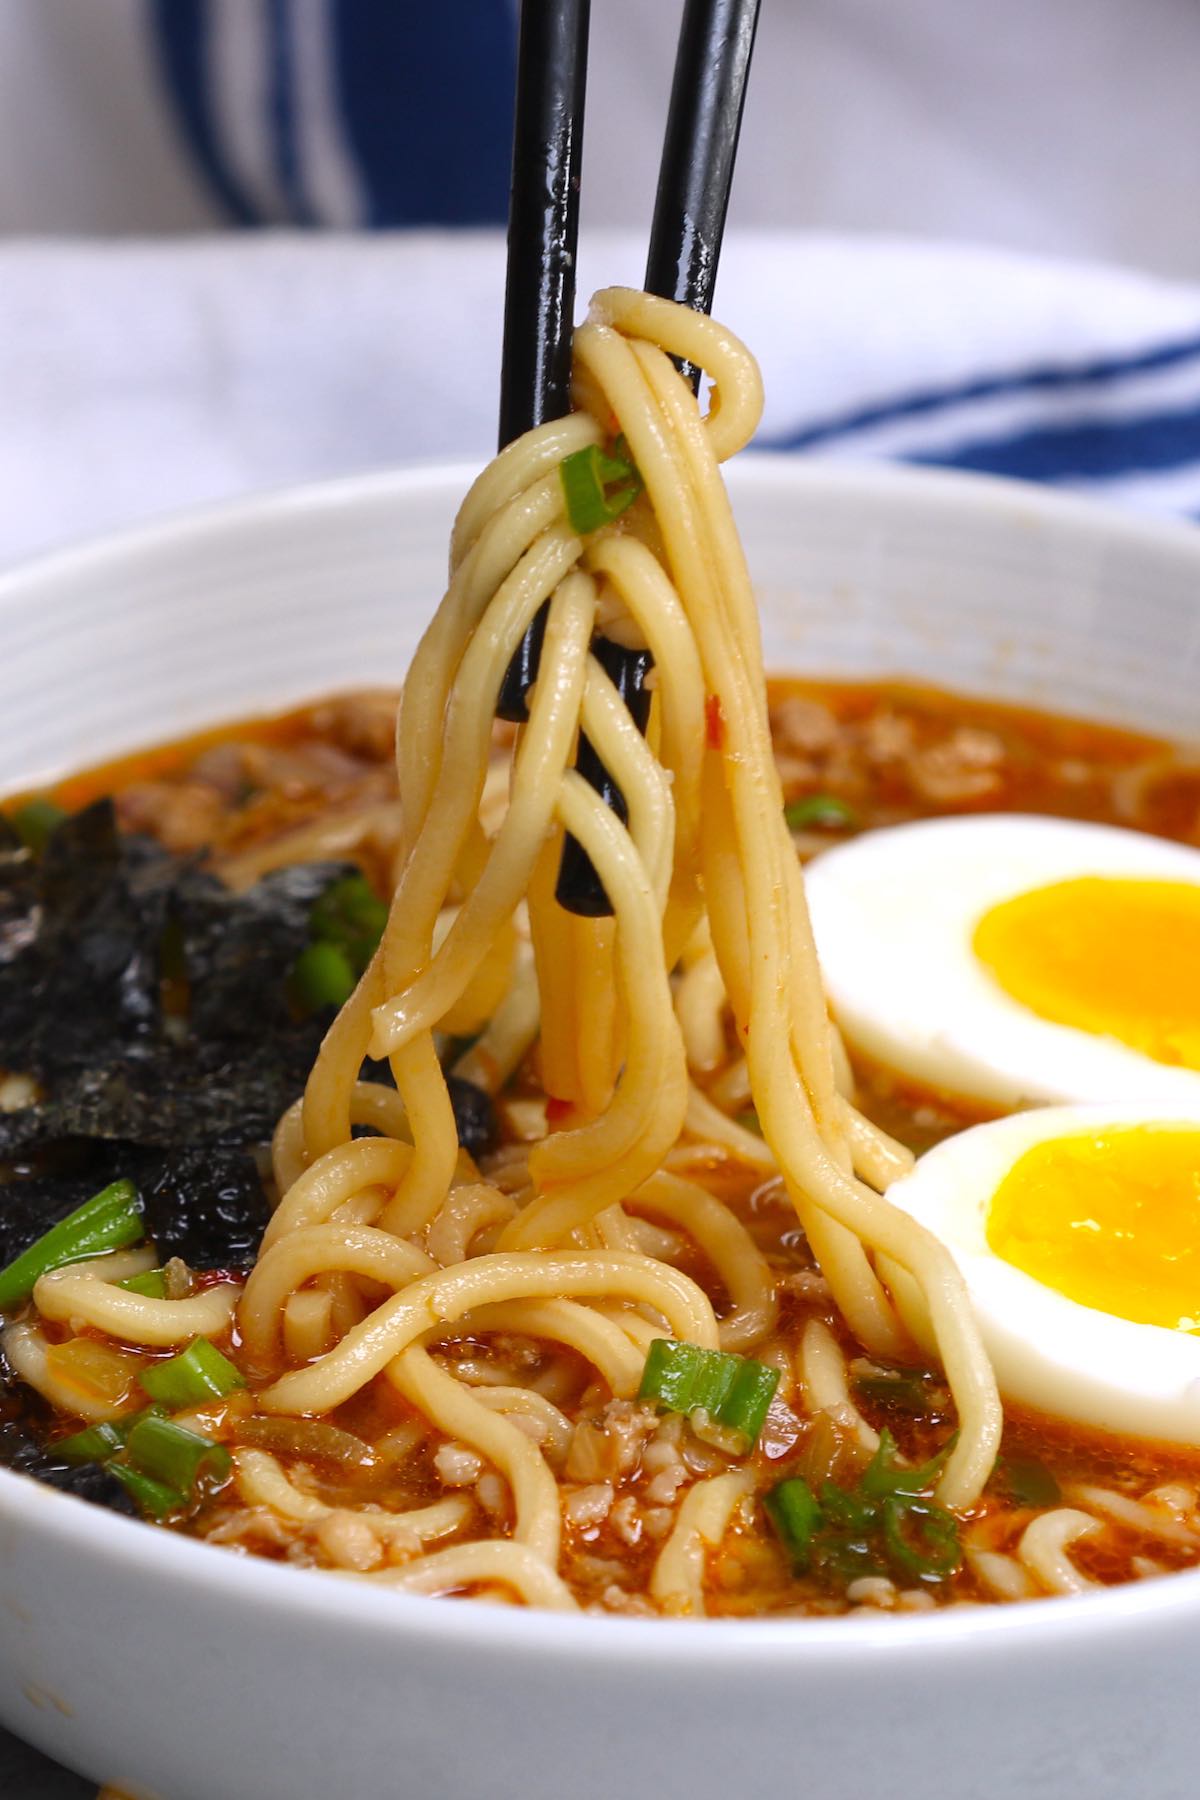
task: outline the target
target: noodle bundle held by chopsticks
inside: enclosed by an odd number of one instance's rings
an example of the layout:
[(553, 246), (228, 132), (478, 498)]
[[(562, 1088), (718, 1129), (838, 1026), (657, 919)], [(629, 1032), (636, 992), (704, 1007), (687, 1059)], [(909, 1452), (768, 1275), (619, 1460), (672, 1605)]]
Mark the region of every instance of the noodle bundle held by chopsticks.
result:
[[(648, 1330), (715, 1348), (731, 1330), (743, 1349), (775, 1324), (770, 1271), (720, 1198), (663, 1171), (701, 1103), (690, 1082), (688, 1042), (722, 1035), (727, 1005), (767, 1146), (847, 1325), (872, 1353), (897, 1357), (917, 1342), (943, 1363), (961, 1425), (936, 1489), (942, 1504), (963, 1509), (975, 1501), (993, 1465), (1001, 1427), (997, 1393), (949, 1253), (873, 1188), (895, 1170), (895, 1154), (838, 1092), (834, 1044), (770, 742), (757, 612), (719, 466), (752, 436), (762, 403), (756, 363), (729, 331), (684, 307), (627, 289), (599, 293), (574, 342), (574, 412), (518, 438), (481, 474), (458, 513), (447, 593), (416, 654), (401, 701), (396, 750), (405, 823), (388, 925), (372, 963), (327, 1036), (301, 1102), (276, 1134), (281, 1201), (239, 1305), (245, 1343), (272, 1378), (259, 1401), (276, 1414), (328, 1414), (381, 1374), (432, 1426), (477, 1449), (506, 1477), (514, 1499), (513, 1551), (525, 1560), (502, 1579), (526, 1597), (557, 1605), (558, 1487), (541, 1449), (427, 1352), (454, 1337), (500, 1329), (564, 1343), (592, 1362), (618, 1396), (631, 1397)], [(471, 1070), (499, 1087), (537, 1036), (550, 1125), (501, 1193), (461, 1157), (439, 1052), (440, 1034), (475, 1036)], [(522, 635), (545, 602), (550, 605), (537, 679), (513, 749), (507, 809), (490, 838), (479, 820), (498, 690)], [(595, 445), (612, 455), (617, 438), (644, 491), (611, 522), (581, 533), (569, 517), (560, 464)], [(643, 739), (589, 645), (601, 625), (606, 637), (653, 655), (653, 703)], [(703, 1243), (735, 1305), (723, 1321), (691, 1277), (642, 1249), (655, 1220)], [(554, 898), (565, 834), (582, 844), (613, 906), (611, 919), (572, 916)], [(330, 1293), (331, 1343), (290, 1367), (288, 1308), (309, 1283)], [(624, 824), (572, 767), (582, 731), (625, 796)], [(360, 1080), (365, 1056), (388, 1058), (400, 1099)], [(713, 384), (707, 417), (675, 364), (702, 366)], [(686, 1038), (672, 976), (687, 969)], [(384, 1136), (354, 1138), (366, 1121)]]

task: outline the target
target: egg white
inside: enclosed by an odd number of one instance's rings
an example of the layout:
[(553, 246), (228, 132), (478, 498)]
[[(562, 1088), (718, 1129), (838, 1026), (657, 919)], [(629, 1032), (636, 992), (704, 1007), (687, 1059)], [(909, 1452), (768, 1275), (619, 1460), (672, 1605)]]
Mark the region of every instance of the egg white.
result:
[(819, 956), (832, 1010), (851, 1046), (919, 1084), (1006, 1110), (1029, 1104), (1069, 1101), (1137, 1101), (1166, 1106), (1200, 1103), (1200, 1072), (1166, 1066), (1111, 1038), (1044, 1020), (1009, 995), (973, 953), (972, 936), (981, 916), (1003, 901), (1053, 883), (1092, 875), (1200, 883), (1200, 851), (1121, 828), (1037, 816), (998, 814), (923, 821), (874, 831), (822, 854), (806, 870), (806, 884)]
[(996, 1256), (985, 1238), (991, 1197), (1014, 1164), (1036, 1142), (1134, 1124), (1200, 1130), (1200, 1102), (1164, 1113), (1137, 1106), (1079, 1106), (1046, 1108), (970, 1128), (925, 1153), (912, 1173), (889, 1186), (887, 1198), (928, 1228), (949, 1249), (963, 1277), (1003, 1397), (1052, 1416), (1117, 1434), (1200, 1446), (1200, 1337), (1163, 1327), (1125, 1320), (1067, 1298)]

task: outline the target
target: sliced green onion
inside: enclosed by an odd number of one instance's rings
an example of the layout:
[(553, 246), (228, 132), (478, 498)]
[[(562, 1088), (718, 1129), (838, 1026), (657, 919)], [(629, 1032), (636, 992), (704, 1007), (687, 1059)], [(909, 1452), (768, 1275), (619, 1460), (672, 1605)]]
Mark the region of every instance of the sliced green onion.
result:
[(1032, 1455), (1002, 1456), (997, 1463), (995, 1478), (1009, 1499), (1017, 1506), (1043, 1508), (1055, 1506), (1061, 1500), (1061, 1489), (1052, 1471), (1038, 1458)]
[(143, 1239), (145, 1232), (136, 1189), (132, 1181), (120, 1180), (109, 1185), (47, 1231), (0, 1273), (0, 1310), (10, 1309), (28, 1297), (38, 1279), (50, 1271), (100, 1254), (124, 1248)]
[(70, 1464), (103, 1463), (124, 1447), (124, 1436), (117, 1423), (109, 1421), (97, 1424), (73, 1435), (53, 1443), (49, 1447), (53, 1454)]
[(36, 797), (17, 808), (11, 815), (11, 822), (23, 844), (36, 855), (40, 855), (50, 835), (68, 816), (67, 811), (46, 797)]
[(189, 1497), (202, 1477), (222, 1482), (228, 1475), (231, 1467), (230, 1453), (222, 1446), (166, 1418), (150, 1415), (139, 1420), (128, 1434), (126, 1445), (129, 1463), (140, 1472)]
[(918, 1417), (947, 1404), (949, 1400), (948, 1390), (929, 1383), (923, 1370), (878, 1369), (854, 1377), (853, 1384), (856, 1397), (911, 1417)]
[(898, 1465), (896, 1441), (886, 1426), (880, 1433), (880, 1443), (871, 1463), (863, 1474), (860, 1485), (863, 1495), (873, 1499), (883, 1499), (893, 1495), (912, 1497), (922, 1495), (931, 1490), (942, 1467), (951, 1453), (957, 1440), (956, 1432), (938, 1453), (926, 1463), (916, 1468), (905, 1468)]
[(808, 829), (839, 830), (854, 829), (858, 823), (858, 816), (854, 809), (835, 795), (827, 793), (817, 793), (802, 797), (788, 804), (784, 811), (785, 822), (792, 831)]
[(877, 1510), (875, 1502), (866, 1498), (858, 1491), (847, 1491), (830, 1482), (822, 1484), (820, 1499), (822, 1510), (829, 1524), (842, 1532), (861, 1535), (869, 1533), (877, 1525)]
[(696, 1375), (704, 1357), (712, 1353), (686, 1342), (662, 1338), (654, 1340), (648, 1352), (639, 1390), (638, 1399), (653, 1399), (664, 1410), (685, 1413), (691, 1406)]
[(50, 1448), (59, 1456), (70, 1463), (105, 1462), (124, 1449), (131, 1431), (145, 1418), (163, 1416), (164, 1408), (157, 1402), (133, 1414), (103, 1422), (51, 1444)]
[(115, 1285), (126, 1291), (146, 1297), (166, 1298), (166, 1275), (164, 1270), (159, 1267), (128, 1278)]
[(331, 1006), (340, 1008), (353, 993), (358, 980), (350, 957), (342, 947), (329, 941), (321, 941), (305, 946), (292, 968), (290, 982), (293, 999), (304, 1010), (314, 1012)]
[(362, 874), (350, 874), (332, 883), (314, 903), (309, 916), (310, 932), (314, 940), (335, 945), (344, 951), (357, 976), (364, 971), (380, 940), (388, 919), (388, 909)]
[(814, 1546), (813, 1569), (826, 1584), (846, 1586), (865, 1577), (888, 1577), (890, 1572), (886, 1556), (876, 1552), (868, 1537), (833, 1534), (818, 1538)]
[(896, 1496), (883, 1501), (881, 1509), (884, 1538), (890, 1560), (901, 1571), (909, 1576), (930, 1580), (941, 1580), (954, 1573), (962, 1563), (957, 1521), (948, 1511), (930, 1502), (919, 1502), (909, 1497)]
[(779, 1370), (751, 1359), (736, 1359), (741, 1364), (717, 1414), (719, 1422), (744, 1436), (748, 1446), (753, 1446), (757, 1441), (779, 1381)]
[(174, 1411), (221, 1397), (244, 1384), (244, 1378), (233, 1363), (203, 1337), (198, 1337), (179, 1355), (146, 1368), (140, 1376), (141, 1387), (155, 1399)]
[(662, 1409), (687, 1414), (702, 1408), (713, 1422), (739, 1434), (750, 1448), (756, 1442), (779, 1379), (778, 1371), (756, 1361), (662, 1337), (651, 1342), (637, 1398), (655, 1401)]
[(183, 1494), (125, 1464), (111, 1461), (107, 1466), (126, 1488), (145, 1513), (160, 1519), (184, 1506), (185, 1502)]
[(288, 980), (293, 1003), (303, 1010), (311, 1012), (344, 1005), (374, 954), (387, 922), (388, 910), (362, 874), (351, 874), (332, 883), (312, 906), (308, 919), (312, 940), (297, 958)]
[(700, 1364), (696, 1367), (689, 1404), (684, 1410), (690, 1412), (702, 1409), (710, 1419), (724, 1422), (724, 1412), (732, 1390), (737, 1371), (737, 1360), (722, 1352), (702, 1352)]
[(955, 1573), (962, 1562), (957, 1519), (924, 1495), (953, 1445), (953, 1438), (936, 1457), (915, 1471), (896, 1467), (896, 1444), (890, 1433), (883, 1431), (876, 1456), (854, 1490), (846, 1490), (826, 1481), (817, 1498), (802, 1477), (787, 1478), (765, 1497), (765, 1508), (798, 1574), (810, 1571), (824, 1583), (844, 1586), (866, 1575), (889, 1575), (898, 1579), (940, 1581)]
[[(575, 531), (585, 535), (616, 519), (630, 506), (642, 489), (641, 479), (634, 465), (623, 457), (608, 456), (596, 445), (591, 445), (565, 458), (558, 467), (569, 520)], [(605, 490), (613, 482), (627, 483), (611, 492)]]
[(764, 1508), (796, 1570), (801, 1573), (809, 1565), (814, 1537), (825, 1521), (822, 1509), (807, 1481), (800, 1477), (791, 1477), (779, 1483), (764, 1496)]

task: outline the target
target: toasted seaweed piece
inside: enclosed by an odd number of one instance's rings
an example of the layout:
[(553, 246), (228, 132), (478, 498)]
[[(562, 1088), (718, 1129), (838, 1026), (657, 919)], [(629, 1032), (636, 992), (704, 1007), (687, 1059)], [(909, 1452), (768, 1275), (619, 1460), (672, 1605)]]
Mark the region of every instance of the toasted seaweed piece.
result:
[[(345, 864), (302, 865), (273, 874), (244, 894), (234, 894), (194, 865), (169, 856), (153, 843), (117, 834), (111, 804), (101, 801), (58, 827), (37, 864), (25, 851), (8, 857), (15, 879), (0, 901), (0, 1041), (4, 1067), (35, 1073), (46, 1093), (33, 1107), (0, 1116), (0, 1162), (69, 1137), (96, 1137), (159, 1145), (199, 1143), (242, 1146), (267, 1139), (281, 1113), (300, 1092), (319, 1043), (323, 1020), (293, 1018), (287, 999), (287, 972), (306, 942), (312, 902), (345, 872)], [(187, 1018), (163, 1019), (159, 981), (164, 956), (182, 962), (189, 1003)]]
[[(0, 814), (0, 828), (8, 835), (0, 836), (0, 971), (13, 962), (27, 949), (37, 935), (40, 894), (38, 874), (32, 854), (20, 843)], [(2, 1035), (0, 1043), (8, 1044), (8, 1036)], [(6, 979), (0, 973), (0, 985)]]
[(26, 947), (0, 969), (0, 1036), (5, 1064), (45, 1078), (60, 1070), (110, 1061), (160, 1036), (157, 949), (166, 915), (169, 860), (157, 847), (136, 838), (120, 839), (111, 802), (101, 801), (66, 819), (50, 836), (42, 856), (34, 861), (33, 933)]
[(71, 1136), (129, 1141), (167, 1148), (175, 1144), (242, 1145), (268, 1141), (281, 1114), (301, 1092), (321, 1037), (320, 1022), (290, 1021), (255, 1044), (164, 1044), (92, 1069), (71, 1070), (48, 1079), (48, 1097), (18, 1111), (0, 1114), (0, 1162)]
[(52, 1171), (0, 1183), (0, 1267), (5, 1267), (56, 1222), (116, 1178), (132, 1179), (138, 1189), (148, 1233), (163, 1261), (177, 1255), (194, 1268), (240, 1269), (252, 1261), (270, 1212), (254, 1155), (238, 1148), (185, 1145), (162, 1149), (123, 1142), (75, 1141), (44, 1160), (58, 1165)]
[(94, 1464), (71, 1466), (54, 1460), (47, 1454), (46, 1460), (22, 1471), (57, 1490), (133, 1518), (141, 1518), (140, 1510), (119, 1479), (105, 1466)]
[(178, 1256), (195, 1269), (237, 1269), (251, 1264), (270, 1212), (254, 1156), (245, 1151), (225, 1149), (210, 1150), (189, 1146), (144, 1164), (138, 1182), (150, 1234), (162, 1261)]
[[(63, 1215), (118, 1175), (137, 1181), (160, 1252), (199, 1266), (235, 1267), (250, 1261), (267, 1215), (251, 1147), (267, 1142), (280, 1116), (302, 1090), (326, 1021), (292, 1017), (286, 994), (287, 972), (306, 940), (313, 901), (345, 872), (342, 864), (304, 865), (269, 876), (246, 894), (234, 894), (192, 863), (171, 857), (151, 842), (117, 833), (111, 803), (101, 802), (68, 819), (51, 834), (41, 858), (0, 845), (0, 1065), (36, 1074), (43, 1093), (32, 1106), (0, 1114), (0, 1161), (14, 1177), (0, 1182), (0, 1267)], [(185, 1016), (163, 1017), (160, 976), (165, 954), (177, 985), (181, 962), (188, 1006)]]
[(184, 881), (177, 890), (173, 911), (182, 931), (184, 959), (190, 986), (189, 1033), (202, 1044), (260, 1043), (264, 1032), (283, 1032), (294, 1023), (287, 992), (287, 974), (309, 940), (309, 916), (315, 902), (331, 885), (347, 876), (348, 864), (309, 863), (273, 871), (248, 890), (236, 894), (213, 882)]
[(131, 1517), (140, 1517), (137, 1508), (119, 1480), (108, 1469), (96, 1464), (70, 1465), (54, 1456), (52, 1445), (44, 1447), (33, 1433), (15, 1420), (0, 1426), (0, 1465), (30, 1477), (56, 1489)]
[(454, 1113), (460, 1146), (476, 1159), (494, 1146), (497, 1133), (497, 1124), (492, 1098), (484, 1089), (464, 1078), (448, 1073), (446, 1080)]
[[(139, 1187), (149, 1232), (163, 1261), (177, 1255), (196, 1268), (238, 1269), (251, 1262), (267, 1218), (267, 1204), (253, 1149), (267, 1143), (280, 1115), (301, 1092), (327, 1020), (295, 1018), (288, 1001), (287, 974), (308, 939), (311, 907), (346, 865), (304, 865), (269, 876), (245, 894), (233, 894), (194, 863), (173, 858), (152, 842), (118, 834), (111, 803), (99, 802), (54, 828), (37, 858), (0, 830), (0, 1068), (35, 1075), (42, 1093), (32, 1106), (0, 1114), (0, 1266), (6, 1265), (53, 1224), (114, 1179), (125, 1176)], [(40, 1417), (9, 1371), (0, 1368), (0, 1462), (125, 1513), (137, 1511), (122, 1485), (104, 1469), (68, 1467), (41, 1445), (52, 1415)], [(164, 973), (187, 1010), (164, 1015), (161, 992)]]

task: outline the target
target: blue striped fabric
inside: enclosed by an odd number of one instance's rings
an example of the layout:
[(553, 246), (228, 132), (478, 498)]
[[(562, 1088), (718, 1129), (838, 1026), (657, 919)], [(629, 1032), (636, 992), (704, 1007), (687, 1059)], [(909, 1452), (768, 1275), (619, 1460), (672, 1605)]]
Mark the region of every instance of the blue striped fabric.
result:
[(1072, 487), (1158, 511), (1200, 517), (1200, 336), (1192, 334), (1111, 354), (982, 375), (952, 384), (896, 394), (836, 415), (797, 424), (757, 441), (756, 448), (852, 456), (880, 456), (921, 465), (964, 470)]
[(932, 466), (952, 467), (1043, 482), (1075, 482), (1178, 469), (1200, 462), (1200, 405), (1185, 409), (1117, 420), (1089, 418), (1072, 424), (1037, 426), (1003, 436), (973, 438), (938, 451), (915, 453), (905, 460)]
[(150, 35), (165, 87), (172, 101), (179, 130), (201, 173), (232, 223), (244, 225), (256, 224), (255, 209), (233, 173), (220, 140), (206, 74), (209, 63), (209, 43), (212, 21), (208, 0), (147, 0)]
[(895, 421), (923, 418), (974, 401), (1009, 395), (1032, 394), (1106, 385), (1129, 378), (1200, 361), (1200, 337), (1189, 337), (1180, 341), (1068, 365), (1048, 365), (1012, 373), (984, 376), (958, 385), (941, 387), (906, 395), (810, 425), (801, 426), (759, 446), (776, 450), (808, 450)]
[(511, 155), (512, 98), (515, 82), (515, 14), (509, 0), (471, 0), (471, 4), (400, 5), (394, 0), (352, 0), (334, 7), (333, 25), (345, 130), (366, 190), (368, 223), (377, 226), (424, 223), (479, 224), (501, 222), (506, 214)]
[(270, 32), (270, 83), (268, 101), (275, 166), (281, 188), (290, 206), (292, 222), (307, 226), (317, 223), (301, 186), (293, 100), (294, 84), (294, 60), (287, 0), (267, 0), (267, 13)]
[[(507, 207), (516, 47), (516, 15), (512, 0), (470, 0), (470, 4), (404, 4), (399, 0), (326, 0), (308, 16), (317, 22), (334, 110), (332, 129), (362, 195), (361, 222), (374, 227), (502, 223)], [(149, 30), (170, 111), (199, 173), (231, 222), (244, 225), (281, 222), (277, 211), (266, 217), (234, 173), (231, 146), (222, 140), (222, 97), (214, 92), (214, 35), (229, 25), (212, 0), (146, 0)], [(296, 0), (239, 0), (245, 11), (239, 23), (262, 29), (266, 45), (266, 79), (260, 101), (263, 117), (245, 121), (249, 137), (269, 142), (273, 179), (286, 209), (282, 222), (303, 226), (348, 220), (325, 221), (304, 185), (300, 138), (306, 124), (299, 107), (296, 67)]]

